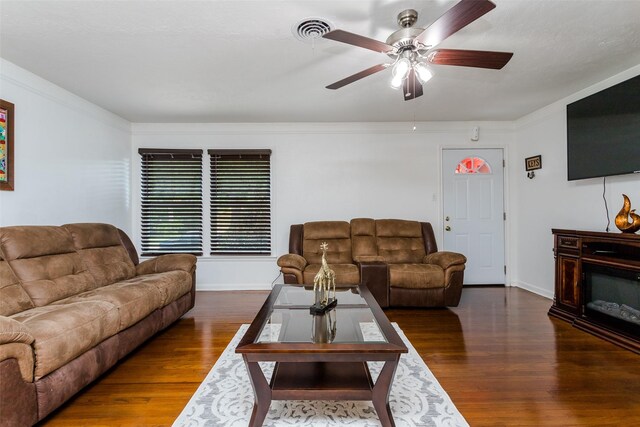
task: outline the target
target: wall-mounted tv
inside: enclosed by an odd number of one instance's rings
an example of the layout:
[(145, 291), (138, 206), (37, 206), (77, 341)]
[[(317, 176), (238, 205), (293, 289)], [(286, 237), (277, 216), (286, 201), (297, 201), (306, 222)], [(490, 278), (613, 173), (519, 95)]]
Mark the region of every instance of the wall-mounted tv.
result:
[(568, 180), (575, 180), (633, 173), (640, 173), (640, 75), (567, 105), (567, 128)]

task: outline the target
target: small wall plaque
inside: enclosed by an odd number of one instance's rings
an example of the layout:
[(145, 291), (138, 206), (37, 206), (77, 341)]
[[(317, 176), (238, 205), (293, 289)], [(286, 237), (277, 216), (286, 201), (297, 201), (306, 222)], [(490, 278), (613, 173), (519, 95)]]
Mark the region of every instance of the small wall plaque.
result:
[(534, 171), (542, 168), (542, 164), (541, 155), (525, 158), (525, 170), (529, 179), (532, 179), (536, 176)]
[(542, 164), (541, 155), (536, 155), (538, 156), (529, 157), (525, 159), (525, 169), (527, 172), (535, 170), (540, 169), (542, 168)]

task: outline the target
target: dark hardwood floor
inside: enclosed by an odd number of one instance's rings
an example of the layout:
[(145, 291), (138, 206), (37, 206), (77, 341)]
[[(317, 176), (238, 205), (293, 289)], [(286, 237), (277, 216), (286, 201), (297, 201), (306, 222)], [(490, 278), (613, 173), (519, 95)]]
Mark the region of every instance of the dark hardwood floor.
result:
[[(386, 312), (390, 320), (398, 323), (471, 426), (605, 426), (640, 425), (640, 356), (578, 330), (563, 322), (547, 316), (551, 301), (517, 288), (465, 288), (460, 307), (449, 309), (393, 309)], [(181, 320), (139, 349), (43, 422), (49, 426), (118, 426), (171, 425), (242, 323), (250, 323), (266, 296), (267, 292), (198, 292), (196, 306)]]

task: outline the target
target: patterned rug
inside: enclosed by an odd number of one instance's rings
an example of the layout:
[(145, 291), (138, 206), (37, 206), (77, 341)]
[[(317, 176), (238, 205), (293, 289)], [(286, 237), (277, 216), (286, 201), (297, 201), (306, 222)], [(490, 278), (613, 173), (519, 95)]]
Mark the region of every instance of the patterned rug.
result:
[[(249, 326), (243, 324), (207, 376), (174, 423), (173, 427), (218, 426), (232, 427), (248, 425), (254, 402), (253, 390), (240, 354), (234, 354), (235, 348)], [(397, 324), (392, 323), (409, 349), (409, 353), (401, 355), (390, 395), (390, 406), (397, 426), (445, 426), (450, 427), (469, 426)], [(303, 426), (308, 427), (335, 426), (373, 427), (381, 425), (370, 401), (273, 401), (263, 426)], [(372, 377), (375, 381), (382, 367), (382, 362), (368, 362)], [(273, 370), (273, 363), (260, 363), (268, 382)]]

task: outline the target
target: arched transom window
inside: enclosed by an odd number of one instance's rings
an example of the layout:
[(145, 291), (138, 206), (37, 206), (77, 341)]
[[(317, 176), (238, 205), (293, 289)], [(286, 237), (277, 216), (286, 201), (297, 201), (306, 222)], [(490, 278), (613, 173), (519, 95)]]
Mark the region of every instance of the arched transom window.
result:
[(468, 157), (460, 161), (455, 170), (455, 174), (491, 174), (492, 172), (491, 167), (488, 162), (481, 158), (477, 157)]

